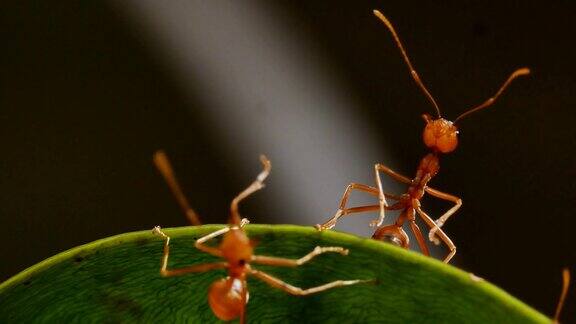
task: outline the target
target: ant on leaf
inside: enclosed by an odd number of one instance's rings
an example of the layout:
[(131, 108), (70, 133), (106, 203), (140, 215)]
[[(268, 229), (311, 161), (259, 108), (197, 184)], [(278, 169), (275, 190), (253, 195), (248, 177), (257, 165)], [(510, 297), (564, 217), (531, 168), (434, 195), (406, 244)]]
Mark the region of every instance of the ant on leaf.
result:
[[(371, 280), (338, 280), (316, 287), (304, 289), (290, 285), (262, 271), (257, 270), (252, 267), (250, 263), (275, 266), (295, 267), (305, 264), (318, 255), (329, 252), (347, 255), (350, 251), (341, 247), (316, 247), (311, 252), (299, 259), (292, 259), (255, 255), (253, 250), (254, 244), (245, 233), (244, 226), (250, 222), (245, 218), (241, 218), (238, 209), (239, 203), (250, 195), (264, 187), (264, 181), (271, 171), (271, 162), (262, 154), (260, 158), (264, 170), (259, 174), (254, 182), (232, 200), (230, 208), (231, 213), (229, 225), (221, 229), (199, 238), (194, 246), (201, 251), (225, 259), (221, 262), (201, 264), (175, 269), (168, 269), (168, 261), (170, 250), (170, 237), (163, 232), (158, 225), (151, 232), (165, 239), (162, 261), (160, 271), (161, 276), (170, 277), (218, 269), (227, 269), (229, 276), (215, 282), (210, 286), (208, 294), (208, 302), (214, 314), (221, 320), (232, 320), (239, 317), (241, 323), (245, 323), (246, 314), (245, 307), (249, 298), (247, 283), (247, 276), (253, 276), (292, 295), (303, 296), (321, 292), (332, 288), (366, 282)], [(191, 209), (178, 185), (167, 157), (161, 150), (154, 154), (154, 162), (164, 177), (185, 213), (195, 224), (199, 224), (197, 214)], [(219, 246), (215, 247), (206, 245), (206, 242), (222, 234), (223, 238)]]
[[(377, 227), (372, 237), (374, 239), (386, 241), (405, 248), (409, 248), (409, 239), (402, 227), (407, 220), (423, 254), (429, 255), (429, 251), (422, 233), (416, 222), (416, 213), (430, 227), (429, 240), (438, 245), (442, 241), (451, 250), (444, 260), (447, 264), (456, 252), (456, 246), (441, 228), (444, 224), (462, 205), (462, 200), (458, 197), (429, 187), (428, 182), (439, 172), (439, 156), (451, 152), (456, 149), (458, 142), (458, 131), (457, 122), (470, 114), (491, 106), (515, 78), (531, 73), (528, 68), (522, 68), (513, 72), (498, 90), (495, 95), (479, 105), (463, 113), (452, 122), (442, 118), (438, 104), (422, 82), (417, 72), (413, 67), (397, 34), (390, 21), (377, 9), (372, 12), (381, 20), (391, 33), (400, 52), (410, 71), (411, 76), (435, 108), (437, 115), (436, 119), (428, 114), (422, 116), (426, 124), (423, 133), (423, 141), (431, 152), (424, 156), (420, 162), (414, 178), (406, 177), (379, 163), (374, 166), (377, 187), (356, 183), (349, 184), (344, 193), (337, 212), (332, 218), (323, 224), (315, 226), (319, 231), (333, 228), (341, 217), (356, 213), (380, 210), (379, 217), (369, 224), (373, 227)], [(454, 203), (454, 205), (435, 221), (421, 208), (421, 199), (427, 193), (434, 197)], [(379, 204), (349, 208), (346, 205), (350, 195), (353, 190), (363, 191), (379, 198)], [(396, 180), (409, 186), (407, 192), (401, 195), (395, 195), (383, 192), (380, 173), (383, 172)], [(393, 225), (382, 226), (385, 216), (385, 210), (399, 210), (400, 214)], [(386, 198), (396, 202), (391, 205), (387, 204)]]

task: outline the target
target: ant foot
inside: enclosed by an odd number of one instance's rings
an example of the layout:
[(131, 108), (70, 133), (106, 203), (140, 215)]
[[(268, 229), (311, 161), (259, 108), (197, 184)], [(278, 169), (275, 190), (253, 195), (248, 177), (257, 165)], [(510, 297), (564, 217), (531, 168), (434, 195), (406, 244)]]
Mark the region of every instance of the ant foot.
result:
[(240, 224), (240, 228), (241, 228), (250, 223), (250, 221), (246, 218), (242, 218)]
[(341, 248), (340, 254), (345, 255), (343, 256), (347, 256), (349, 254), (349, 250), (347, 249)]
[(329, 223), (321, 224), (323, 225), (317, 224), (314, 226), (317, 231), (323, 231), (331, 229), (335, 226), (335, 224), (331, 222), (327, 222)]
[(314, 248), (313, 253), (317, 255), (328, 252), (340, 253), (340, 254), (345, 256), (349, 254), (349, 250), (345, 248), (341, 247), (324, 247), (318, 246)]
[(440, 243), (440, 241), (436, 235), (436, 232), (441, 228), (437, 226), (436, 226), (430, 230), (429, 235), (429, 240), (435, 244), (435, 245), (439, 245)]
[(338, 210), (332, 218), (328, 221), (321, 225), (320, 224), (316, 224), (315, 227), (318, 231), (322, 231), (334, 228), (338, 220), (342, 215), (343, 214), (343, 210), (342, 209), (338, 209)]
[(472, 273), (469, 273), (469, 276), (472, 281), (477, 282), (481, 282), (485, 280), (483, 278), (476, 275)]
[(156, 226), (152, 229), (152, 233), (155, 235), (161, 236), (161, 237), (165, 238), (168, 236), (164, 233), (163, 233), (160, 226)]
[(372, 220), (369, 224), (370, 227), (380, 227), (382, 225), (383, 221), (383, 219), (377, 218), (379, 219)]
[(372, 279), (368, 279), (360, 280), (360, 283), (362, 283), (378, 285), (381, 282), (377, 279), (376, 278)]

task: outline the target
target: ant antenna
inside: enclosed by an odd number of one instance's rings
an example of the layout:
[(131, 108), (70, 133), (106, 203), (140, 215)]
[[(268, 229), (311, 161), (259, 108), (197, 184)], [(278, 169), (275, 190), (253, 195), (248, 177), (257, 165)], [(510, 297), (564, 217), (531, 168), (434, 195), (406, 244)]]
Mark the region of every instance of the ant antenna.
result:
[(172, 192), (176, 199), (180, 207), (186, 216), (193, 225), (201, 225), (198, 215), (190, 206), (185, 196), (182, 191), (180, 186), (175, 176), (169, 160), (167, 156), (163, 150), (159, 150), (154, 153), (153, 158), (154, 163), (156, 167), (164, 178), (168, 186)]
[(264, 181), (268, 176), (270, 172), (271, 168), (271, 163), (268, 158), (264, 155), (260, 155), (260, 160), (263, 166), (263, 171), (257, 176), (256, 180), (237, 196), (232, 200), (231, 205), (231, 218), (230, 223), (236, 225), (240, 225), (241, 219), (240, 215), (238, 211), (238, 206), (239, 202), (255, 192), (261, 189), (265, 186)]
[(455, 119), (454, 123), (466, 116), (477, 111), (485, 108), (493, 104), (495, 101), (501, 94), (509, 85), (512, 81), (518, 77), (530, 74), (530, 69), (526, 68), (522, 68), (513, 72), (506, 81), (500, 88), (495, 95), (487, 100), (483, 103), (478, 106), (467, 111), (462, 114)]
[(559, 323), (559, 318), (566, 298), (570, 283), (570, 273), (568, 268), (564, 268), (563, 271), (563, 284), (561, 293), (560, 298), (558, 303), (553, 321), (553, 323)]
[(440, 110), (438, 105), (435, 100), (431, 94), (427, 89), (421, 80), (418, 74), (412, 65), (402, 44), (392, 24), (381, 12), (377, 10), (373, 10), (374, 15), (378, 18), (384, 23), (391, 33), (404, 59), (410, 70), (411, 75), (417, 84), (422, 90), (435, 108), (439, 119), (441, 117)]

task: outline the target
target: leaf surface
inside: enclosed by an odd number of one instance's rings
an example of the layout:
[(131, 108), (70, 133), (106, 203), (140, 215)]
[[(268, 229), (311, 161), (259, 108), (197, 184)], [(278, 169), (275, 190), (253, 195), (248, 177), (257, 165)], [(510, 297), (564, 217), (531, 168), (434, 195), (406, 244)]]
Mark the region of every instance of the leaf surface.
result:
[[(319, 232), (310, 227), (286, 225), (247, 225), (247, 233), (257, 241), (256, 254), (292, 258), (298, 258), (308, 253), (316, 246), (342, 246), (351, 250), (348, 256), (330, 253), (319, 256), (309, 263), (298, 268), (285, 268), (253, 265), (257, 269), (265, 271), (291, 284), (304, 288), (320, 285), (334, 280), (376, 279), (376, 283), (336, 288), (319, 294), (302, 297), (291, 296), (253, 278), (248, 281), (250, 296), (247, 311), (249, 323), (338, 323), (347, 322), (370, 323), (551, 323), (549, 319), (500, 289), (468, 273), (430, 258), (383, 243), (333, 231)], [(159, 271), (163, 240), (146, 231), (113, 236), (71, 249), (48, 259), (20, 273), (0, 285), (0, 323), (57, 322), (182, 322), (205, 323), (218, 322), (207, 304), (207, 290), (212, 282), (226, 276), (225, 271), (220, 270), (169, 278), (160, 278)], [(166, 233), (172, 237), (169, 267), (174, 268), (218, 260), (193, 248), (195, 239), (220, 228), (221, 224), (167, 229)]]

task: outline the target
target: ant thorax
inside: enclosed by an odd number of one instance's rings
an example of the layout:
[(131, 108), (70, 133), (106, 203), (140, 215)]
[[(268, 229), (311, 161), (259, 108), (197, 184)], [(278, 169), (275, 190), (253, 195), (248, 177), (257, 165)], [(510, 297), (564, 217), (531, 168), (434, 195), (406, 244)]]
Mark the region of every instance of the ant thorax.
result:
[[(439, 158), (436, 153), (429, 153), (421, 160), (418, 167), (418, 171), (413, 181), (414, 181), (412, 186), (422, 186), (426, 185), (427, 181), (428, 181), (438, 173), (440, 168)], [(423, 183), (419, 182), (423, 181)]]
[(220, 246), (220, 250), (222, 251), (222, 256), (229, 262), (231, 275), (237, 272), (242, 272), (245, 267), (251, 259), (253, 255), (253, 248), (249, 239), (243, 230), (238, 228), (233, 228), (225, 234)]

